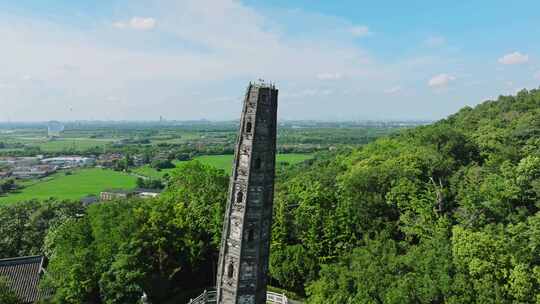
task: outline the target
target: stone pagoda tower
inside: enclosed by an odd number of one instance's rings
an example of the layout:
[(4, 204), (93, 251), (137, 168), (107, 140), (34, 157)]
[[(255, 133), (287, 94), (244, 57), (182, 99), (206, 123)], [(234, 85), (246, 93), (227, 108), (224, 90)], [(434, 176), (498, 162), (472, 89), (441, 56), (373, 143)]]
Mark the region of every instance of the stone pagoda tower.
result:
[(250, 83), (245, 96), (241, 117), (240, 130), (237, 141), (234, 161), (229, 190), (229, 196), (225, 216), (217, 274), (217, 292), (218, 304), (265, 304), (266, 300), (268, 267), (275, 170), (276, 138), (278, 92), (275, 86), (262, 83), (254, 84)]

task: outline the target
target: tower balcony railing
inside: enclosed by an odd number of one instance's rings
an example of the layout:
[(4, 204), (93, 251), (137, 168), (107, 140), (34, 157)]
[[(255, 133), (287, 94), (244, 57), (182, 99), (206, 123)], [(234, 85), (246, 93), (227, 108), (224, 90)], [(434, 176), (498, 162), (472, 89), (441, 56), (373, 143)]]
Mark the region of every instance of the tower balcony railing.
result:
[[(214, 290), (205, 290), (201, 295), (196, 298), (190, 300), (187, 304), (217, 304), (217, 292)], [(289, 302), (287, 297), (283, 294), (267, 291), (267, 303), (278, 304), (288, 304)]]

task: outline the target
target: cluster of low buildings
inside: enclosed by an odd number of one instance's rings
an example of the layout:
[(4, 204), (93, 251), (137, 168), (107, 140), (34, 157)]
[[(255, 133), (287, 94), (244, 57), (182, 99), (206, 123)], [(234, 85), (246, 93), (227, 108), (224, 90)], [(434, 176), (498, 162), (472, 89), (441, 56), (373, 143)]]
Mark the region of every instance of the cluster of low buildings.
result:
[(42, 159), (41, 162), (43, 164), (52, 165), (57, 167), (61, 169), (67, 169), (81, 167), (88, 167), (96, 165), (96, 158), (90, 157), (70, 156), (65, 157), (58, 157)]
[(124, 155), (120, 153), (106, 153), (108, 154), (103, 154), (98, 157), (96, 161), (96, 164), (98, 167), (109, 168), (113, 167), (115, 163), (123, 159)]
[[(101, 154), (96, 160), (96, 165), (97, 167), (108, 168), (113, 168), (117, 162), (122, 161), (125, 157), (125, 155), (121, 153), (108, 153), (104, 154)], [(134, 155), (130, 158), (133, 162), (133, 166), (141, 166), (145, 164), (142, 155)]]
[(156, 198), (161, 194), (162, 190), (156, 189), (148, 189), (139, 188), (130, 190), (124, 189), (111, 189), (100, 192), (99, 196), (92, 195), (81, 198), (81, 202), (85, 207), (98, 202), (103, 202), (121, 200), (135, 198), (139, 198), (143, 199), (150, 198)]
[(35, 157), (6, 157), (0, 158), (0, 179), (5, 178), (27, 179), (32, 178), (41, 178), (49, 175), (60, 169), (69, 169), (83, 167), (94, 166), (96, 162), (96, 159), (91, 157), (73, 156), (68, 156), (49, 158), (45, 158), (42, 156), (37, 156)]
[(150, 189), (145, 189), (139, 188), (137, 189), (128, 190), (122, 189), (113, 189), (104, 191), (100, 193), (100, 201), (109, 201), (121, 199), (125, 199), (137, 197), (140, 198), (153, 198), (158, 197), (162, 190)]
[[(75, 156), (65, 156), (46, 158), (42, 156), (30, 157), (0, 157), (0, 180), (9, 178), (16, 179), (37, 179), (45, 177), (54, 173), (60, 170), (65, 170), (88, 167), (93, 167), (110, 168), (114, 167), (115, 163), (123, 159), (125, 156), (119, 153), (110, 153), (101, 155), (97, 158), (93, 157)], [(122, 189), (114, 189), (103, 191), (97, 196), (88, 196), (80, 200), (85, 205), (89, 205), (96, 202), (117, 200), (135, 198), (154, 198), (160, 195), (161, 190), (149, 189), (142, 189), (141, 188), (128, 190)], [(132, 161), (137, 165), (142, 161), (142, 157), (132, 157)]]
[[(41, 155), (33, 157), (0, 157), (0, 179), (12, 177), (17, 179), (40, 178), (44, 177), (62, 169), (72, 169), (84, 167), (115, 168), (117, 163), (125, 159), (126, 156), (122, 153), (115, 152), (102, 154), (96, 157), (90, 156), (63, 156), (47, 158)], [(141, 155), (134, 155), (130, 157), (131, 165), (136, 167), (145, 165), (145, 158)], [(160, 154), (152, 159), (159, 159), (162, 157), (166, 160), (166, 155)]]

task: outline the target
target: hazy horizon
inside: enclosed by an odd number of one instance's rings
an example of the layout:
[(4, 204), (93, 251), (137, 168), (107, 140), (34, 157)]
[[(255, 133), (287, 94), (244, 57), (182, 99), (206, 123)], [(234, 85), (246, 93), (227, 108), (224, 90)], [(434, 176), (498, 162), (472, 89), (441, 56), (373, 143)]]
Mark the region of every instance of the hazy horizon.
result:
[[(336, 2), (300, 0), (296, 1), (215, 0), (97, 0), (90, 3), (65, 0), (0, 2), (0, 36), (3, 42), (0, 57), (0, 122), (17, 121), (41, 122), (53, 120), (153, 121), (162, 116), (166, 119), (180, 121), (206, 119), (214, 121), (235, 120), (240, 112), (242, 96), (248, 83), (260, 78), (275, 82), (280, 91), (279, 117), (284, 120), (356, 121), (367, 120), (439, 120), (461, 109), (501, 95), (513, 94), (524, 88), (537, 88), (540, 83), (540, 44), (533, 43), (540, 33), (539, 2), (527, 0), (517, 4), (488, 1), (456, 1), (449, 3), (434, 3), (425, 1), (362, 3), (350, 0)], [(504, 23), (512, 14), (520, 16)]]
[[(0, 121), (0, 125), (13, 124), (46, 124), (53, 121), (57, 121), (64, 124), (77, 123), (86, 123), (90, 124), (95, 123), (150, 123), (154, 124), (165, 123), (163, 124), (172, 123), (217, 123), (215, 124), (224, 123), (238, 123), (238, 119), (216, 120), (202, 119), (176, 120), (146, 120), (89, 120), (43, 120), (11, 121)], [(372, 123), (429, 123), (434, 122), (437, 120), (423, 119), (369, 119), (347, 120), (335, 120), (313, 119), (290, 119), (292, 120), (284, 119), (278, 119), (278, 123), (282, 124), (287, 123), (287, 124), (294, 123), (349, 123), (353, 124)]]

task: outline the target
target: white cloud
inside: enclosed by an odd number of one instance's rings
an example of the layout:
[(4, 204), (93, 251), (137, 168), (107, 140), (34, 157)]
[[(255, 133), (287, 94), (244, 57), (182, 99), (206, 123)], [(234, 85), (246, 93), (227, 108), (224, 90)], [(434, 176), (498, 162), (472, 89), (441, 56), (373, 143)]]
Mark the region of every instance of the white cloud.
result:
[(526, 90), (528, 89), (524, 87), (518, 88), (520, 87), (516, 87), (515, 89), (514, 87), (514, 91), (510, 94), (512, 95), (516, 95), (520, 92), (524, 90)]
[(340, 73), (320, 73), (316, 75), (317, 79), (322, 80), (338, 80), (342, 78), (344, 76)]
[(66, 72), (75, 72), (79, 71), (79, 67), (74, 65), (67, 64), (63, 64), (60, 68), (62, 70)]
[(351, 34), (355, 37), (364, 37), (372, 34), (367, 26), (354, 26), (349, 29), (349, 30)]
[[(121, 20), (114, 25), (125, 30), (115, 30), (110, 23), (86, 30), (34, 18), (22, 18), (15, 16), (0, 19), (0, 35), (3, 47), (0, 59), (0, 80), (21, 79), (21, 71), (33, 76), (36, 81), (16, 83), (25, 89), (3, 90), (0, 99), (0, 119), (6, 114), (18, 120), (127, 119), (155, 119), (164, 114), (171, 119), (233, 119), (240, 111), (226, 100), (215, 100), (211, 107), (200, 104), (218, 96), (238, 96), (248, 81), (260, 78), (276, 81), (280, 91), (280, 118), (317, 119), (342, 116), (350, 118), (361, 113), (367, 117), (416, 117), (425, 104), (424, 91), (410, 92), (418, 95), (407, 105), (395, 103), (395, 98), (384, 93), (398, 92), (397, 88), (388, 89), (405, 77), (412, 83), (424, 83), (426, 68), (447, 71), (453, 69), (444, 62), (433, 60), (419, 60), (397, 53), (393, 61), (379, 60), (360, 47), (350, 29), (350, 21), (336, 17), (312, 17), (309, 12), (295, 11), (294, 20), (303, 24), (304, 30), (290, 28), (288, 23), (274, 18), (276, 12), (247, 6), (243, 2), (234, 0), (147, 0), (143, 1), (129, 1), (129, 12), (143, 12), (154, 21)], [(160, 32), (141, 40), (139, 35), (125, 34), (134, 27), (158, 27)], [(455, 109), (438, 107), (434, 116), (450, 113)], [(369, 33), (369, 29), (359, 29), (353, 32), (360, 36)]]
[(121, 21), (117, 21), (112, 23), (112, 26), (119, 29), (124, 29), (128, 27), (128, 24), (125, 22)]
[(334, 92), (333, 90), (329, 89), (325, 89), (321, 91), (320, 94), (323, 95), (327, 96), (333, 94)]
[(0, 83), (0, 89), (10, 89), (15, 88), (15, 85), (7, 83), (1, 82)]
[(435, 48), (436, 47), (440, 47), (446, 44), (446, 40), (445, 37), (439, 36), (434, 36), (427, 38), (424, 42), (424, 43), (426, 46)]
[[(114, 26), (124, 31), (111, 30), (111, 24), (84, 31), (44, 20), (11, 16), (0, 18), (0, 35), (4, 46), (0, 60), (0, 82), (4, 79), (16, 79), (26, 86), (24, 90), (9, 90), (2, 88), (0, 108), (9, 110), (0, 115), (9, 115), (20, 120), (67, 119), (147, 119), (167, 113), (168, 117), (179, 119), (205, 118), (212, 119), (229, 119), (237, 116), (238, 110), (223, 100), (216, 101), (211, 109), (200, 104), (215, 97), (216, 90), (225, 96), (237, 96), (248, 81), (259, 77), (276, 81), (283, 93), (294, 83), (306, 90), (297, 94), (296, 101), (312, 103), (313, 111), (307, 114), (304, 108), (289, 106), (284, 94), (281, 111), (289, 117), (324, 117), (334, 109), (325, 101), (344, 88), (356, 86), (359, 90), (371, 86), (368, 81), (358, 80), (375, 70), (377, 75), (371, 75), (370, 80), (382, 83), (384, 69), (374, 69), (374, 63), (364, 50), (357, 46), (351, 34), (338, 36), (325, 32), (326, 28), (336, 29), (343, 34), (351, 25), (345, 20), (325, 19), (325, 29), (317, 30), (315, 34), (300, 38), (289, 33), (262, 11), (256, 10), (237, 1), (225, 0), (204, 0), (190, 1), (156, 0), (161, 4), (147, 13), (153, 21), (135, 19), (116, 22)], [(139, 40), (137, 36), (124, 34), (125, 30), (146, 28), (157, 27), (167, 35), (154, 35), (151, 43)], [(40, 81), (22, 82), (25, 73)], [(320, 87), (321, 80), (327, 80), (331, 86)], [(111, 110), (108, 115), (101, 111), (105, 107)], [(349, 84), (330, 80), (345, 79)], [(336, 99), (334, 103), (350, 101)], [(136, 7), (129, 7), (133, 11), (141, 10)], [(302, 13), (297, 16), (303, 20)]]
[(146, 30), (153, 29), (156, 25), (156, 20), (153, 18), (133, 17), (130, 21), (130, 25), (133, 29)]
[(534, 74), (534, 78), (538, 80), (540, 80), (540, 70), (538, 71)]
[(306, 88), (296, 91), (290, 91), (284, 92), (284, 93), (280, 95), (284, 98), (290, 98), (294, 99), (310, 97), (322, 96), (326, 96), (330, 95), (334, 93), (334, 90), (326, 88)]
[(400, 86), (395, 86), (393, 87), (392, 87), (384, 91), (387, 94), (392, 94), (390, 95), (398, 93), (402, 91), (402, 87)]
[(113, 103), (117, 103), (121, 102), (121, 99), (119, 97), (115, 96), (107, 96), (106, 99), (107, 102)]
[(150, 30), (155, 28), (157, 24), (156, 20), (154, 18), (148, 17), (134, 17), (127, 21), (118, 21), (113, 23), (113, 26), (119, 29), (128, 29), (126, 28), (137, 30)]
[(440, 74), (433, 77), (428, 81), (428, 85), (431, 87), (443, 87), (448, 86), (450, 82), (454, 81), (456, 78), (453, 76), (446, 74), (442, 73), (444, 74)]
[(498, 62), (502, 64), (507, 65), (522, 64), (528, 62), (529, 58), (529, 56), (524, 54), (522, 54), (519, 52), (514, 52), (504, 55), (503, 57), (499, 58)]

